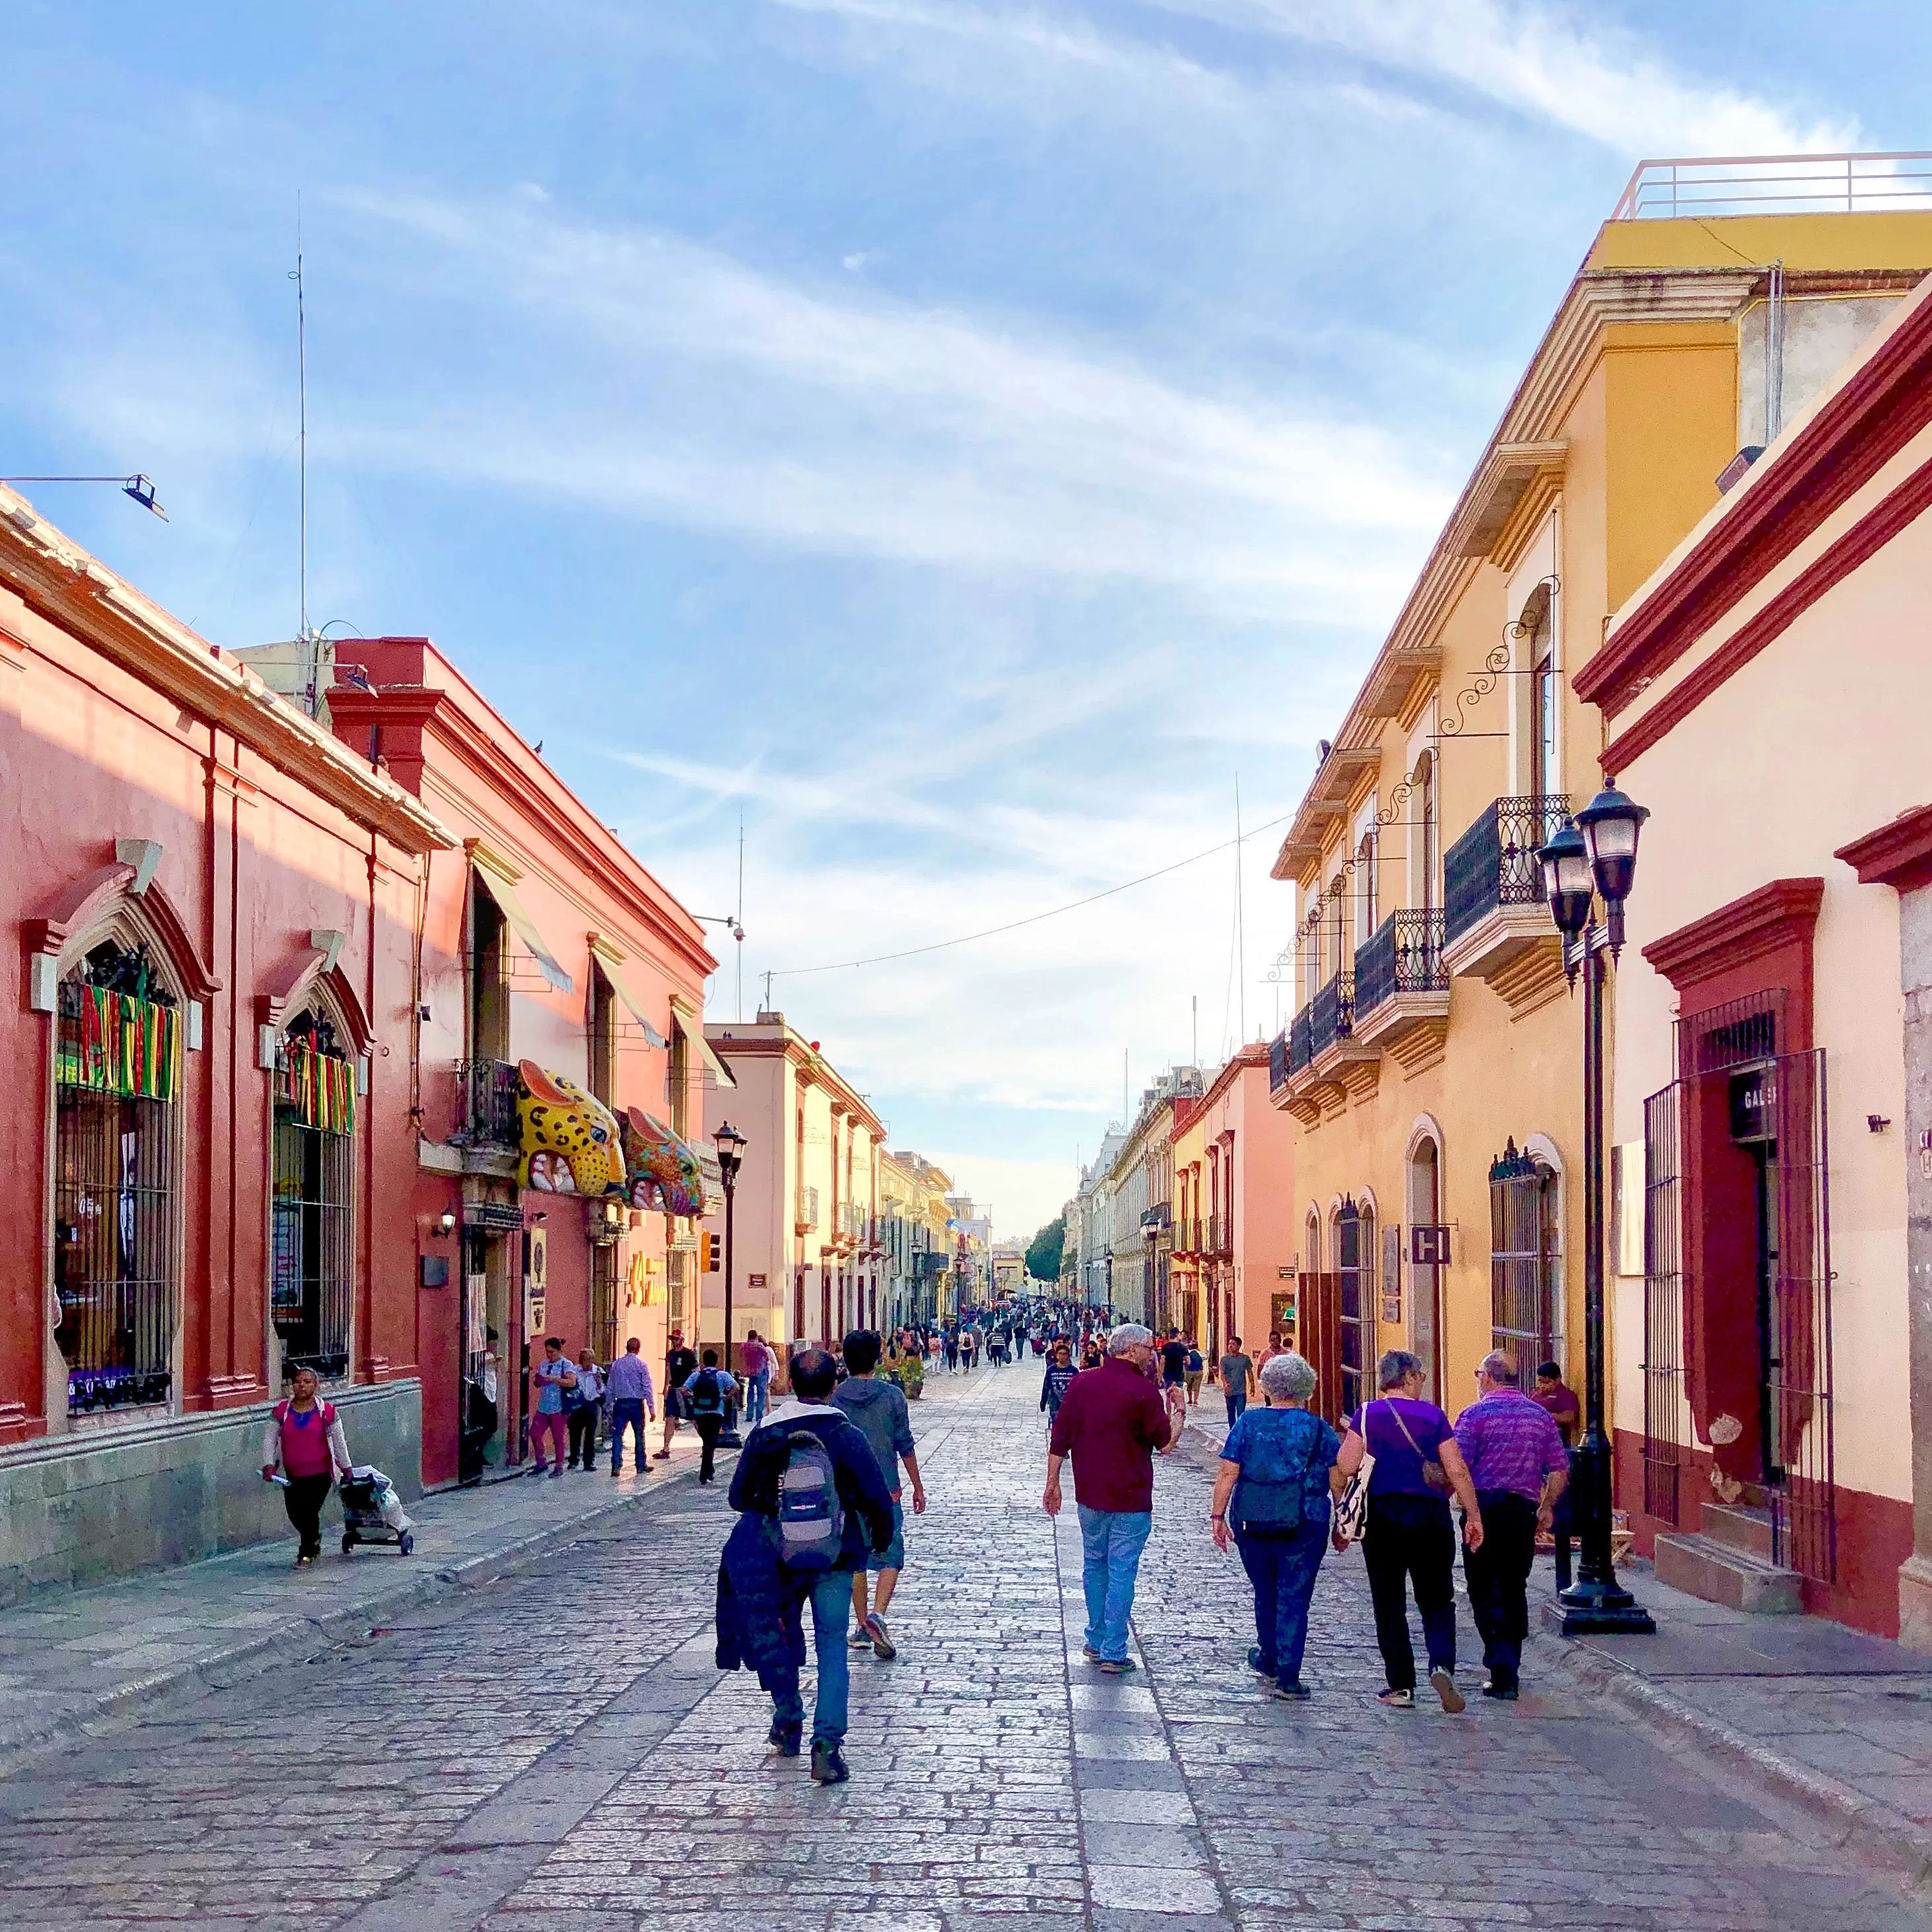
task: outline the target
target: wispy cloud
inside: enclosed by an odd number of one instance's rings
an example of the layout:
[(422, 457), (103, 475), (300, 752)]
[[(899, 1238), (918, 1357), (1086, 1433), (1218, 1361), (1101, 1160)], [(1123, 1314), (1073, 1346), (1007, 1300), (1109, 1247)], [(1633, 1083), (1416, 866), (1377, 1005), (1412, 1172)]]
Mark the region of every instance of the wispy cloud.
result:
[(1540, 118), (1628, 154), (1768, 154), (1845, 148), (1857, 144), (1857, 122), (1812, 120), (1726, 86), (1702, 82), (1681, 72), (1634, 34), (1572, 9), (1490, 0), (1150, 0), (1170, 13), (1253, 29), (1354, 55), (1377, 67), (1454, 86), (1514, 114)]
[(914, 305), (839, 280), (824, 289), (766, 272), (672, 235), (572, 224), (538, 210), (362, 194), (352, 204), (372, 226), (391, 230), (425, 299), (521, 316), (508, 362), (444, 367), (435, 393), (385, 395), (348, 434), (356, 460), (567, 496), (677, 522), (733, 528), (808, 548), (956, 566), (1157, 583), (1256, 609), (1358, 616), (1364, 599), (1397, 595), (1416, 545), (1449, 500), (1448, 469), (1379, 429), (1249, 394), (1191, 390), (1162, 380), (1126, 356), (1024, 320)]

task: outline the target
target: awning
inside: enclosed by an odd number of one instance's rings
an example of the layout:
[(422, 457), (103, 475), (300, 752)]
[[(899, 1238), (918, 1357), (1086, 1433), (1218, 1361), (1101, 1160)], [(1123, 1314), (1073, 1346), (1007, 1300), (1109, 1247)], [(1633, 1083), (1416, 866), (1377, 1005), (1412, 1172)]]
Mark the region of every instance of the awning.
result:
[(494, 869), (479, 852), (471, 854), (476, 878), (488, 890), (506, 919), (536, 959), (546, 980), (557, 991), (568, 993), (574, 990), (574, 981), (542, 939), (533, 921), (522, 904), (511, 880)]
[(701, 1024), (694, 1025), (682, 1012), (674, 1005), (672, 1014), (674, 1025), (682, 1034), (702, 1066), (712, 1074), (718, 1087), (735, 1088), (737, 1084), (732, 1073), (704, 1036)]
[(627, 1195), (632, 1207), (685, 1216), (699, 1216), (711, 1211), (707, 1177), (700, 1150), (694, 1148), (652, 1116), (634, 1106), (627, 1109), (622, 1121)]
[(664, 1048), (668, 1045), (664, 1036), (657, 1030), (616, 964), (605, 954), (599, 952), (596, 963), (608, 980), (618, 998), (642, 1030), (647, 1046), (655, 1048)]

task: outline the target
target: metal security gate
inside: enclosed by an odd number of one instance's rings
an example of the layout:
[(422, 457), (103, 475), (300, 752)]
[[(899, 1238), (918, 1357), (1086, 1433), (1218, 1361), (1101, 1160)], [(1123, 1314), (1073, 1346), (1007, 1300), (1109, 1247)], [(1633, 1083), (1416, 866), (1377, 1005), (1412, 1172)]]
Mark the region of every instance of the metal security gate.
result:
[(1556, 1177), (1552, 1171), (1528, 1154), (1519, 1153), (1512, 1138), (1490, 1169), (1493, 1346), (1514, 1356), (1525, 1383), (1544, 1360), (1562, 1359)]
[(1681, 1222), (1681, 1086), (1676, 1082), (1646, 1100), (1644, 1200), (1643, 1507), (1646, 1515), (1676, 1527), (1681, 1523), (1682, 1469), (1688, 1453), (1684, 1424), (1684, 1346)]
[(1767, 1190), (1767, 1214), (1775, 1234), (1768, 1251), (1769, 1318), (1767, 1335), (1766, 1433), (1777, 1479), (1770, 1492), (1775, 1561), (1822, 1581), (1835, 1580), (1837, 1556), (1825, 1051), (1819, 1048), (1778, 1057), (1767, 1068), (1775, 1127), (1774, 1170)]

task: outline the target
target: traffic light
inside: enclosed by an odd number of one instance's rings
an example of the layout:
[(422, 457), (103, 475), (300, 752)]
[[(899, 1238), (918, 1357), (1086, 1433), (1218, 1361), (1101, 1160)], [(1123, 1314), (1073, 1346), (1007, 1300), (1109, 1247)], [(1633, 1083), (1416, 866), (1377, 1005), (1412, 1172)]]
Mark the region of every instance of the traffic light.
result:
[(702, 1271), (708, 1274), (718, 1272), (721, 1268), (720, 1238), (716, 1234), (707, 1231), (702, 1233)]

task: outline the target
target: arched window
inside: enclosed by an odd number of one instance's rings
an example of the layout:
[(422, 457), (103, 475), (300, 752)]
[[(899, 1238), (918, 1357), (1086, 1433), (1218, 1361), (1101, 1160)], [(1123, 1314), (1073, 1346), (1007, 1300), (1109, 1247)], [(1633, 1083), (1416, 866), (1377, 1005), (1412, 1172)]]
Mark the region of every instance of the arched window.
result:
[(169, 1405), (174, 1394), (179, 1303), (183, 1002), (142, 934), (119, 918), (108, 932), (76, 959), (59, 981), (56, 1003), (53, 1194), (53, 1342), (67, 1369), (68, 1414)]
[(1490, 1168), (1493, 1346), (1511, 1353), (1525, 1372), (1548, 1358), (1561, 1360), (1563, 1312), (1558, 1176), (1546, 1162), (1526, 1151), (1519, 1153), (1513, 1138)]
[(311, 1368), (324, 1382), (345, 1381), (350, 1372), (354, 1280), (354, 1149), (358, 1108), (356, 1068), (336, 1021), (317, 996), (283, 1029), (278, 1042), (274, 1072), (270, 1290), (270, 1318), (281, 1351), (280, 1378), (285, 1382), (298, 1367)]
[(1363, 1208), (1350, 1197), (1345, 1198), (1336, 1216), (1334, 1231), (1340, 1330), (1340, 1392), (1342, 1414), (1353, 1414), (1363, 1402), (1373, 1395), (1378, 1312), (1376, 1300), (1375, 1223), (1373, 1208)]

